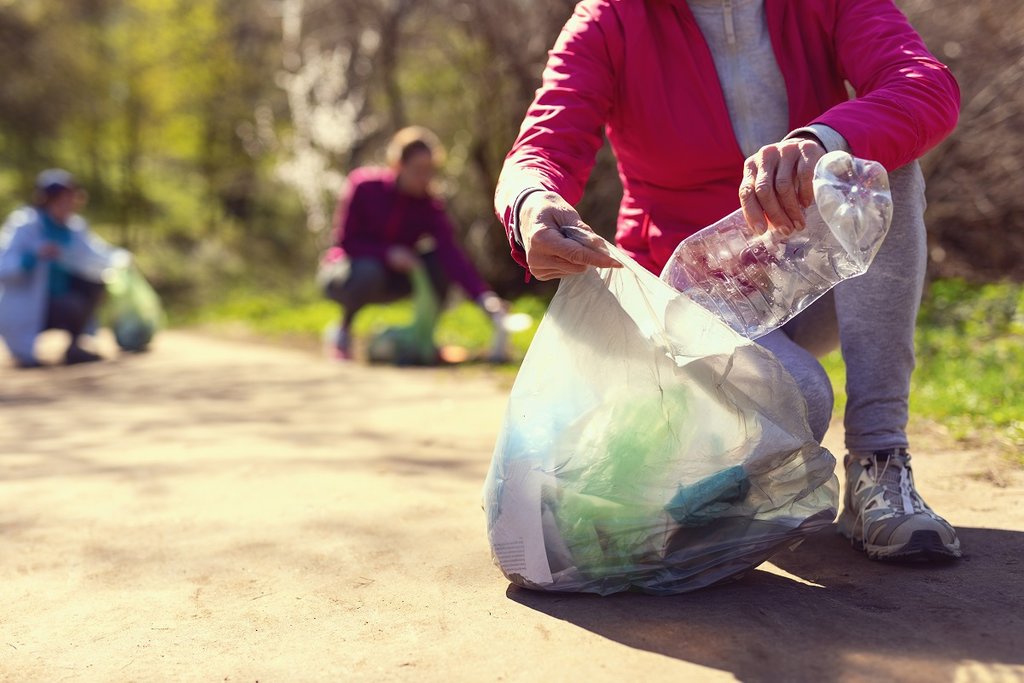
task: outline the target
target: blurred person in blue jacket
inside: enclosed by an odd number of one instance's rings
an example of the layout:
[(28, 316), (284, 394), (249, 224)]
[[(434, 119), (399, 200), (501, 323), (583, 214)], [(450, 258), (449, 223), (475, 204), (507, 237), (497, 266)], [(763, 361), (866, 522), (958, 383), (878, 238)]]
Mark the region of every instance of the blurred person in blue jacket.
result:
[(64, 357), (66, 364), (95, 362), (103, 358), (81, 345), (81, 338), (93, 325), (94, 317), (105, 291), (102, 275), (116, 250), (91, 232), (85, 220), (77, 213), (84, 204), (85, 194), (77, 187), (71, 174), (61, 169), (50, 169), (38, 174), (34, 203), (15, 210), (7, 219), (0, 230), (0, 335), (8, 347), (18, 368), (40, 367), (34, 348), (37, 335), (51, 329), (68, 331), (71, 340)]

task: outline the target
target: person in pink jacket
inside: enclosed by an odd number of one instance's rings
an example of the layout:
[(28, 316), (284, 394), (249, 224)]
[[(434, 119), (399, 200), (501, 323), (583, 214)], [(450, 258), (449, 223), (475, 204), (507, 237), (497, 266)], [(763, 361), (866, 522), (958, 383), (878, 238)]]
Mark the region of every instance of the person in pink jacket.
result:
[(560, 34), (548, 60), (540, 87), (502, 170), (495, 198), (496, 213), (508, 232), (513, 257), (539, 279), (554, 279), (593, 267), (616, 267), (595, 233), (589, 240), (567, 239), (561, 225), (591, 230), (575, 209), (605, 134), (615, 153), (623, 189), (615, 242), (642, 265), (657, 274), (681, 240), (741, 206), (750, 226), (789, 233), (803, 228), (802, 209), (812, 203), (811, 175), (816, 160), (835, 148), (881, 162), (889, 171), (895, 206), (891, 229), (867, 275), (844, 282), (780, 330), (757, 341), (776, 354), (798, 382), (807, 400), (809, 423), (820, 440), (829, 425), (834, 397), (828, 378), (815, 358), (840, 345), (847, 368), (846, 486), (839, 530), (873, 559), (949, 559), (962, 554), (955, 529), (927, 505), (914, 487), (906, 430), (910, 378), (914, 365), (914, 327), (925, 270), (924, 182), (916, 160), (953, 131), (959, 112), (959, 88), (949, 71), (931, 53), (891, 0), (582, 0)]
[(338, 201), (334, 222), (333, 246), (325, 254), (319, 277), (326, 297), (342, 305), (342, 321), (333, 353), (338, 360), (351, 359), (351, 328), (356, 315), (368, 304), (392, 302), (409, 296), (413, 290), (409, 274), (419, 263), (429, 276), (432, 288), (439, 302), (445, 302), (450, 280), (456, 283), (491, 317), (497, 340), (504, 337), (499, 324), (507, 306), (491, 289), (456, 242), (454, 230), (442, 199), (434, 194), (433, 181), (443, 149), (432, 131), (413, 125), (397, 132), (388, 145), (388, 167), (361, 167), (350, 172)]

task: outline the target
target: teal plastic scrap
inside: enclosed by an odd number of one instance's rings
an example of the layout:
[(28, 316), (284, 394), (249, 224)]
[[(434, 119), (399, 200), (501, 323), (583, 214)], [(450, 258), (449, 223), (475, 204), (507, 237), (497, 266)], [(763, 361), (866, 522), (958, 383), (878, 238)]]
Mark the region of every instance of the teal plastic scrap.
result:
[(686, 527), (702, 526), (722, 516), (736, 506), (744, 501), (750, 489), (750, 481), (743, 467), (736, 465), (687, 486), (681, 486), (676, 494), (665, 508), (671, 517), (680, 525)]

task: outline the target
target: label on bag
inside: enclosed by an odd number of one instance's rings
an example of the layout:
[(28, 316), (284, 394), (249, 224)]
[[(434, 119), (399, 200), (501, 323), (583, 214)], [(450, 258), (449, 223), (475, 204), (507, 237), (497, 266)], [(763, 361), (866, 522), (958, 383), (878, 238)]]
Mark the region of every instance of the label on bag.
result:
[(491, 530), (491, 545), (501, 567), (506, 573), (518, 575), (529, 582), (546, 586), (553, 581), (546, 554), (542, 523), (541, 492), (544, 484), (553, 481), (552, 477), (532, 468), (528, 460), (516, 459), (508, 462), (502, 486), (503, 492), (500, 512)]

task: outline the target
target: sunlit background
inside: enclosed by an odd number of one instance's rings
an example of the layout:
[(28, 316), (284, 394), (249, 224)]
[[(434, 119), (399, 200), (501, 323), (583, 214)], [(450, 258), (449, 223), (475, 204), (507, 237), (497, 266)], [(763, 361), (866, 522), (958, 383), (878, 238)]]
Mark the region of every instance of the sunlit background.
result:
[[(0, 0), (0, 210), (6, 213), (28, 199), (36, 172), (56, 165), (72, 170), (91, 196), (86, 215), (102, 236), (133, 251), (177, 325), (243, 324), (261, 334), (316, 339), (337, 309), (320, 299), (312, 280), (316, 259), (327, 241), (335, 194), (348, 169), (382, 160), (382, 146), (394, 131), (413, 122), (435, 129), (448, 148), (443, 187), (463, 243), (485, 278), (520, 309), (539, 317), (552, 288), (525, 280), (511, 259), (490, 205), (497, 174), (539, 79), (546, 52), (574, 4), (566, 0), (477, 1), (419, 0)], [(1019, 191), (1024, 153), (1024, 5), (1000, 0), (902, 0), (898, 2), (935, 53), (952, 67), (963, 89), (962, 119), (957, 133), (922, 161), (929, 187), (930, 279), (919, 338), (921, 362), (914, 394), (917, 412), (952, 425), (963, 435), (975, 425), (993, 427), (1001, 444), (1023, 444), (1024, 328), (1024, 193)], [(597, 230), (610, 234), (620, 190), (609, 150), (603, 150), (580, 211)], [(442, 321), (439, 339), (473, 345), (486, 344), (487, 324), (474, 308), (456, 306)], [(362, 329), (407, 315), (402, 305), (375, 309), (361, 319)], [(520, 353), (530, 341), (528, 332), (515, 338)], [(831, 358), (830, 372), (841, 374), (841, 361)]]

